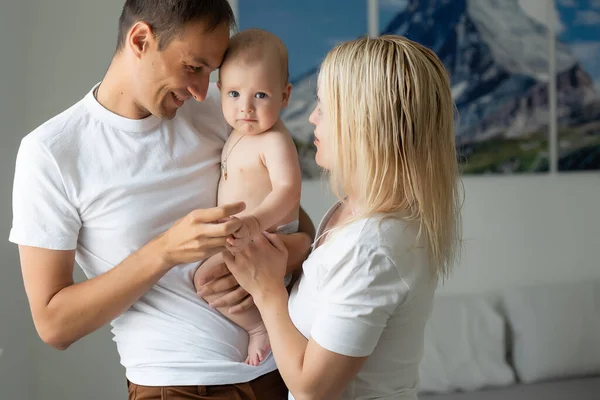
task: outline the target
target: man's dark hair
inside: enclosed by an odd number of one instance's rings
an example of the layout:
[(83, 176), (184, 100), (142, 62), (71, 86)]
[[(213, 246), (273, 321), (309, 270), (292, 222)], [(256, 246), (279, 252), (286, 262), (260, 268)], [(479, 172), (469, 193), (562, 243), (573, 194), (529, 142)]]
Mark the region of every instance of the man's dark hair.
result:
[(235, 16), (227, 0), (126, 0), (119, 21), (117, 52), (124, 46), (128, 31), (137, 21), (144, 21), (151, 27), (158, 40), (159, 50), (163, 49), (169, 44), (176, 34), (180, 34), (187, 23), (201, 21), (205, 23), (206, 29), (209, 33), (225, 22), (232, 30), (235, 26)]

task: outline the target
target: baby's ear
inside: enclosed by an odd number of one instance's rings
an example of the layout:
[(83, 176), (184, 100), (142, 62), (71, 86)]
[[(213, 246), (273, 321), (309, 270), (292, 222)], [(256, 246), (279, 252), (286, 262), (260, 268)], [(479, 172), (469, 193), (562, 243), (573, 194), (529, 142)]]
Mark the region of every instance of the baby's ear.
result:
[(291, 94), (292, 87), (291, 83), (287, 83), (283, 93), (283, 108), (285, 108), (288, 106)]
[(220, 81), (217, 81), (217, 86), (220, 92), (221, 88), (221, 84)]

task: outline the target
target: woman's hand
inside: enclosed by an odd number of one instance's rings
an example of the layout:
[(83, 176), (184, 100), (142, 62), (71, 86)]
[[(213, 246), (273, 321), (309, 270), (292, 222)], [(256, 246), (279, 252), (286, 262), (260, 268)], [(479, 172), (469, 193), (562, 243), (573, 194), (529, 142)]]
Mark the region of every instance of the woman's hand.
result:
[(288, 253), (286, 248), (282, 241), (275, 234), (265, 233), (262, 235), (258, 235), (246, 246), (244, 250), (233, 254), (229, 252), (223, 252), (223, 257), (227, 266), (241, 287), (247, 291), (254, 299), (255, 304), (260, 308), (260, 303), (271, 294), (283, 291), (287, 294), (284, 283)]

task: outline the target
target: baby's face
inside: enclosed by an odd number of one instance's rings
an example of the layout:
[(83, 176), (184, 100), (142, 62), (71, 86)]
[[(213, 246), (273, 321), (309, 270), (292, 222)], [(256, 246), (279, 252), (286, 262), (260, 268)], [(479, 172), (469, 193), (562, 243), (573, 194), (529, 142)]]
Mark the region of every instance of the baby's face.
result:
[(257, 62), (250, 64), (243, 63), (232, 60), (221, 67), (220, 75), (220, 85), (222, 109), (227, 122), (235, 129), (245, 134), (258, 134), (269, 130), (278, 120), (281, 111), (288, 103), (291, 86), (283, 84), (280, 71), (269, 63)]

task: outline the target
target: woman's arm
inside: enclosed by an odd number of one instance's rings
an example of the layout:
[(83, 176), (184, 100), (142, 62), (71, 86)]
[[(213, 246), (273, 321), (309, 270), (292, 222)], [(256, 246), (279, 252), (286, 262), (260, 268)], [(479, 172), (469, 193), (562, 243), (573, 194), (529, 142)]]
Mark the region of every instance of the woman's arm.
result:
[(335, 399), (341, 395), (349, 383), (357, 374), (368, 357), (351, 357), (339, 354), (326, 350), (313, 340), (307, 340), (296, 328), (291, 321), (288, 310), (288, 295), (282, 284), (278, 289), (267, 296), (260, 296), (254, 299), (268, 331), (274, 357), (280, 373), (286, 384), (296, 400), (313, 399)]
[(233, 254), (225, 252), (223, 256), (228, 268), (240, 283), (253, 297), (269, 333), (272, 350), (279, 370), (286, 384), (296, 399), (332, 399), (342, 394), (348, 384), (356, 375), (368, 357), (350, 357), (326, 350), (313, 340), (307, 340), (292, 323), (288, 310), (288, 295), (283, 283), (287, 253), (286, 247), (276, 235), (258, 236), (243, 252)]
[[(216, 308), (230, 306), (229, 312), (234, 313), (240, 313), (252, 307), (255, 303), (253, 297), (243, 288), (239, 284), (225, 264), (221, 264), (208, 271), (197, 278), (198, 289), (198, 294), (202, 297), (206, 297), (220, 292), (222, 296), (212, 301), (209, 306)], [(308, 256), (313, 238), (306, 233), (300, 232), (295, 234), (278, 235), (287, 250), (289, 254), (286, 264), (286, 275), (290, 273), (295, 274), (301, 271), (302, 264)], [(285, 279), (282, 278), (282, 285)]]
[[(206, 296), (218, 293), (224, 294), (218, 300), (214, 300), (210, 305), (214, 307), (232, 306), (229, 311), (232, 313), (237, 313), (245, 311), (254, 305), (253, 299), (238, 283), (225, 264), (222, 264), (213, 269), (211, 273), (198, 277), (198, 285), (203, 287), (198, 293), (202, 296)], [(289, 255), (286, 264), (286, 275), (292, 273), (293, 277), (291, 284), (293, 284), (295, 280), (301, 271), (301, 266), (308, 256), (310, 252), (310, 248), (315, 236), (315, 228), (308, 214), (300, 206), (299, 215), (299, 232), (294, 234), (278, 235), (285, 246)]]
[(408, 287), (387, 252), (377, 246), (357, 244), (338, 248), (343, 252), (339, 262), (327, 266), (327, 275), (322, 278), (317, 309), (307, 311), (316, 314), (310, 329), (310, 337), (308, 341), (293, 325), (288, 310), (288, 297), (281, 280), (285, 272), (286, 248), (275, 235), (266, 234), (266, 237), (258, 237), (241, 253), (223, 255), (227, 266), (238, 281), (253, 297), (268, 331), (274, 356), (283, 379), (296, 399), (330, 399), (340, 395), (363, 366), (367, 358), (377, 347), (380, 337), (396, 308), (408, 298)]

